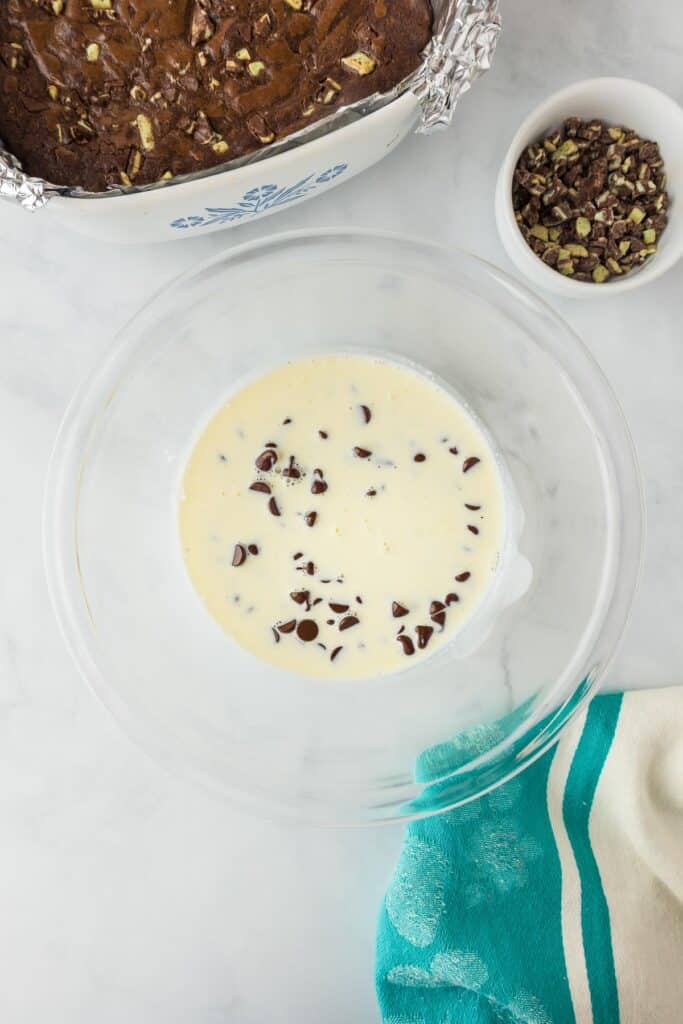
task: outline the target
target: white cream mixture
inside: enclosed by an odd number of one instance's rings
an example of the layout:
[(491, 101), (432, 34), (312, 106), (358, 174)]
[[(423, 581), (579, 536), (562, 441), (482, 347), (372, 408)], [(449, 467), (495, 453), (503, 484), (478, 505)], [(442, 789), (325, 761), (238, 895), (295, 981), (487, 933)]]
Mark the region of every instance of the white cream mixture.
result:
[(369, 356), (336, 355), (288, 363), (254, 380), (234, 395), (211, 420), (192, 451), (184, 476), (179, 518), (182, 547), (190, 578), (209, 612), (231, 636), (256, 656), (301, 674), (337, 678), (368, 677), (406, 668), (445, 644), (472, 614), (491, 584), (501, 550), (503, 530), (503, 492), (498, 467), (485, 436), (461, 405), (445, 390), (408, 367)]

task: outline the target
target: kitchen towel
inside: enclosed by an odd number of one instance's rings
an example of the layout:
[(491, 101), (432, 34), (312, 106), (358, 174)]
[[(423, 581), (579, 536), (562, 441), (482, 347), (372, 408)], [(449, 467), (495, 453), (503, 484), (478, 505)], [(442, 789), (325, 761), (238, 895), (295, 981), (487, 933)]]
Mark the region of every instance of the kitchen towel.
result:
[(568, 727), (559, 743), (519, 776), (484, 797), (442, 815), (412, 823), (380, 915), (376, 969), (377, 992), (384, 1024), (680, 1024), (683, 1020), (683, 688), (598, 696)]

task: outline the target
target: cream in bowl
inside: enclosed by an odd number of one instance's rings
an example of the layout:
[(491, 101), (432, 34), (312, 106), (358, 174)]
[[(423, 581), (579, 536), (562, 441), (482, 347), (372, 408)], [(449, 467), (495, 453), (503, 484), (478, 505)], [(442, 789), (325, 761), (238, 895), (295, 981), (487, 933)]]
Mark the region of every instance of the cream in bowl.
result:
[(412, 368), (373, 356), (331, 354), (287, 363), (251, 381), (232, 396), (207, 425), (193, 449), (183, 479), (179, 519), (183, 553), (189, 575), (206, 608), (227, 633), (255, 655), (296, 673), (333, 678), (370, 677), (401, 669), (447, 645), (480, 604), (492, 585), (499, 562), (504, 530), (503, 487), (497, 459), (480, 426), (448, 390)]

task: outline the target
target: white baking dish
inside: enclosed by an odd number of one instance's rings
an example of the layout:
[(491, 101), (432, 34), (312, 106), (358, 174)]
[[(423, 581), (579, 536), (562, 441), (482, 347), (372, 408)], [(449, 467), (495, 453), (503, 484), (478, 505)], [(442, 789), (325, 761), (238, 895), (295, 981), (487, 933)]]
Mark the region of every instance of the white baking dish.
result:
[(118, 243), (146, 243), (193, 237), (259, 218), (322, 193), (374, 164), (395, 147), (414, 127), (423, 132), (448, 125), (458, 98), (491, 63), (500, 28), (497, 0), (432, 0), (435, 13), (434, 34), (423, 55), (423, 62), (411, 78), (398, 86), (394, 97), (378, 96), (338, 112), (339, 128), (323, 122), (308, 135), (283, 140), (282, 148), (275, 144), (269, 157), (226, 166), (225, 170), (200, 173), (139, 190), (120, 189), (109, 193), (89, 194), (49, 183), (24, 174), (15, 158), (0, 147), (0, 197), (20, 203), (25, 209), (53, 217), (82, 234)]
[(259, 162), (147, 191), (95, 196), (55, 195), (46, 206), (46, 211), (70, 228), (89, 236), (120, 243), (141, 243), (165, 241), (204, 234), (263, 217), (326, 191), (372, 165), (392, 150), (415, 126), (419, 113), (419, 102), (413, 93), (406, 93), (384, 107), (333, 132)]

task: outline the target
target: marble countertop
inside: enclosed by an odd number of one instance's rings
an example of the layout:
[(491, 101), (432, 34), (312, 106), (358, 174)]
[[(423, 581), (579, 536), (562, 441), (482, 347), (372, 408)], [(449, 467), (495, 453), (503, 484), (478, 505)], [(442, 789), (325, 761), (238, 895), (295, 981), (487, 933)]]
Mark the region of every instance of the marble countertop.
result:
[[(56, 231), (49, 219), (0, 206), (0, 461), (3, 479), (0, 596), (0, 1017), (9, 1024), (217, 1024), (226, 1020), (238, 1024), (343, 1024), (378, 1020), (373, 993), (373, 937), (376, 912), (401, 841), (400, 828), (352, 832), (316, 832), (264, 822), (221, 804), (170, 777), (130, 744), (82, 683), (65, 651), (48, 603), (41, 558), (41, 498), (47, 460), (64, 407), (81, 378), (99, 361), (115, 333), (153, 289), (223, 247), (285, 229), (352, 224), (394, 229), (470, 249), (510, 270), (493, 225), (493, 189), (499, 161), (520, 118), (548, 92), (580, 77), (614, 73), (643, 78), (683, 101), (683, 9), (676, 0), (625, 6), (615, 0), (567, 3), (519, 0), (504, 4), (505, 28), (494, 69), (463, 101), (450, 132), (428, 138), (411, 138), (382, 164), (329, 194), (254, 226), (163, 247), (117, 249)], [(585, 340), (611, 380), (633, 429), (644, 476), (650, 520), (644, 577), (630, 628), (608, 678), (611, 686), (652, 686), (680, 682), (683, 651), (681, 612), (683, 449), (681, 306), (683, 264), (646, 289), (598, 303), (552, 302)]]

